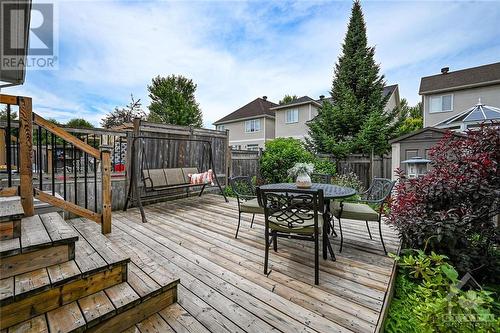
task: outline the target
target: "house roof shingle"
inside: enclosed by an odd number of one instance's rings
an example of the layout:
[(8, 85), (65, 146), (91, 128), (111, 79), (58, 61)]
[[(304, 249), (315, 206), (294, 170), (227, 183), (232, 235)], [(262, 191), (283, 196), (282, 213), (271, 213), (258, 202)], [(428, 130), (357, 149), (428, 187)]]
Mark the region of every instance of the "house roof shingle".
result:
[(312, 103), (317, 104), (318, 102), (308, 96), (302, 96), (290, 102), (273, 107), (273, 110), (289, 107), (294, 105), (298, 105)]
[(270, 116), (274, 117), (274, 111), (269, 109), (278, 105), (262, 98), (258, 98), (247, 104), (226, 116), (214, 122), (214, 125), (234, 121), (245, 118), (260, 116)]
[(481, 86), (495, 84), (500, 84), (500, 62), (466, 69), (425, 77), (421, 79), (419, 94), (451, 90), (473, 86)]

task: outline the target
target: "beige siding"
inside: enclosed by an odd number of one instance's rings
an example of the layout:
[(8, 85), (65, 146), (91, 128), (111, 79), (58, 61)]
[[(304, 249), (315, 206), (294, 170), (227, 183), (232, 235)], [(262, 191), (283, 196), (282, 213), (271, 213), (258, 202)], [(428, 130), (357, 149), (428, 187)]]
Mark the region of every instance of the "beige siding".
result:
[[(276, 137), (291, 137), (300, 139), (304, 139), (308, 134), (308, 129), (307, 122), (313, 118), (317, 115), (317, 107), (311, 104), (301, 105), (300, 106), (281, 109), (275, 110), (275, 115), (276, 129), (275, 131)], [(298, 122), (294, 123), (286, 123), (286, 111), (292, 109), (298, 109)]]
[[(481, 98), (481, 102), (484, 104), (496, 107), (500, 107), (500, 85), (496, 85), (492, 86), (475, 88), (430, 95), (426, 95), (423, 97), (424, 105), (424, 127), (433, 126), (440, 122), (472, 107), (478, 103), (478, 99)], [(435, 113), (430, 113), (430, 98), (433, 96), (447, 95), (452, 93), (453, 99), (452, 111)]]
[(261, 129), (259, 132), (245, 133), (245, 120), (234, 122), (222, 124), (225, 129), (229, 130), (229, 144), (232, 146), (236, 146), (239, 148), (244, 150), (248, 148), (248, 145), (253, 145), (257, 144), (260, 148), (264, 148), (265, 141), (274, 138), (274, 120), (269, 118), (262, 117), (260, 118), (252, 118), (261, 120)]
[(399, 95), (398, 88), (396, 88), (396, 89), (390, 96), (384, 109), (384, 112), (391, 112), (393, 111), (395, 107), (399, 106)]

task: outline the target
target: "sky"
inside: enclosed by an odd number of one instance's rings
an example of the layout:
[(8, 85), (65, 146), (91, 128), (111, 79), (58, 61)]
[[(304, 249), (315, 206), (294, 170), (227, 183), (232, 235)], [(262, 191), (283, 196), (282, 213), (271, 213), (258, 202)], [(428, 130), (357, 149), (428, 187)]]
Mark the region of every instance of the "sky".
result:
[[(353, 1), (103, 1), (57, 1), (54, 21), (57, 33), (58, 70), (27, 70), (25, 85), (2, 89), (4, 93), (32, 96), (36, 113), (64, 122), (79, 116), (99, 126), (101, 118), (116, 107), (129, 104), (131, 94), (140, 99), (146, 112), (150, 102), (146, 88), (154, 76), (178, 74), (191, 78), (197, 85), (196, 97), (203, 113), (204, 126), (210, 128), (215, 121), (258, 97), (265, 96), (276, 103), (286, 94), (305, 95), (316, 98), (320, 95), (329, 95), (335, 62), (339, 56)], [(400, 95), (415, 105), (420, 99), (418, 89), (421, 77), (440, 73), (441, 67), (449, 67), (451, 71), (500, 61), (500, 1), (468, 2), (436, 1), (362, 1), (370, 46), (375, 46), (375, 56), (387, 83), (399, 85)]]

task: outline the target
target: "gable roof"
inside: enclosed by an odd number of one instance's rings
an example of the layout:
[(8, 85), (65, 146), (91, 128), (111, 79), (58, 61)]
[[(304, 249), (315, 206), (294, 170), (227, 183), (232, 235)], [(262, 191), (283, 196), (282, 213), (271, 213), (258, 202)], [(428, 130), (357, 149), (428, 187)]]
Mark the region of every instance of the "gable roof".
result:
[(267, 116), (274, 117), (274, 111), (270, 110), (273, 107), (278, 105), (274, 103), (262, 98), (258, 98), (231, 113), (213, 123), (215, 125), (235, 121), (242, 119), (260, 116)]
[[(426, 127), (416, 131), (406, 134), (396, 138), (389, 141), (389, 144), (391, 144), (399, 142), (419, 134), (424, 132), (431, 131), (436, 132), (441, 134), (445, 134), (449, 132), (449, 130), (432, 127)], [(459, 136), (463, 136), (463, 134), (457, 132), (453, 132), (452, 131), (453, 135)]]
[(384, 86), (383, 91), (383, 96), (385, 97), (387, 96), (391, 96), (398, 87), (398, 84), (393, 84), (395, 85)]
[(496, 121), (500, 120), (500, 109), (492, 106), (485, 105), (480, 102), (478, 104), (458, 114), (448, 118), (442, 121), (434, 126), (442, 128), (448, 127), (462, 123), (480, 123), (490, 121)]
[(453, 90), (462, 89), (470, 87), (484, 86), (496, 84), (500, 84), (500, 62), (491, 64), (465, 69), (421, 78), (419, 93), (420, 94)]
[(320, 106), (320, 104), (316, 101), (308, 96), (303, 96), (299, 98), (290, 102), (284, 104), (278, 105), (272, 108), (272, 110), (275, 110), (283, 108), (287, 108), (291, 106), (296, 106), (306, 104), (311, 104), (309, 103), (315, 104), (318, 106)]

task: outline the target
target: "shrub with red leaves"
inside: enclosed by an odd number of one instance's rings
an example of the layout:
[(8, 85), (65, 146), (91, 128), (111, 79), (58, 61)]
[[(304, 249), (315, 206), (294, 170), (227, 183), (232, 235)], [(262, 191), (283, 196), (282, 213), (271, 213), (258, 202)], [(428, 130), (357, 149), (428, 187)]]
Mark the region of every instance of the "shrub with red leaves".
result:
[(430, 151), (431, 169), (425, 176), (415, 179), (408, 179), (400, 169), (398, 171), (400, 179), (396, 187), (396, 195), (392, 203), (389, 221), (396, 226), (402, 237), (404, 246), (423, 249), (428, 239), (427, 249), (447, 255), (461, 273), (475, 269), (474, 275), (483, 279), (500, 281), (500, 263), (499, 232), (495, 217), (500, 213), (500, 131), (498, 126), (483, 126), (478, 129), (469, 131), (462, 137), (449, 133)]

